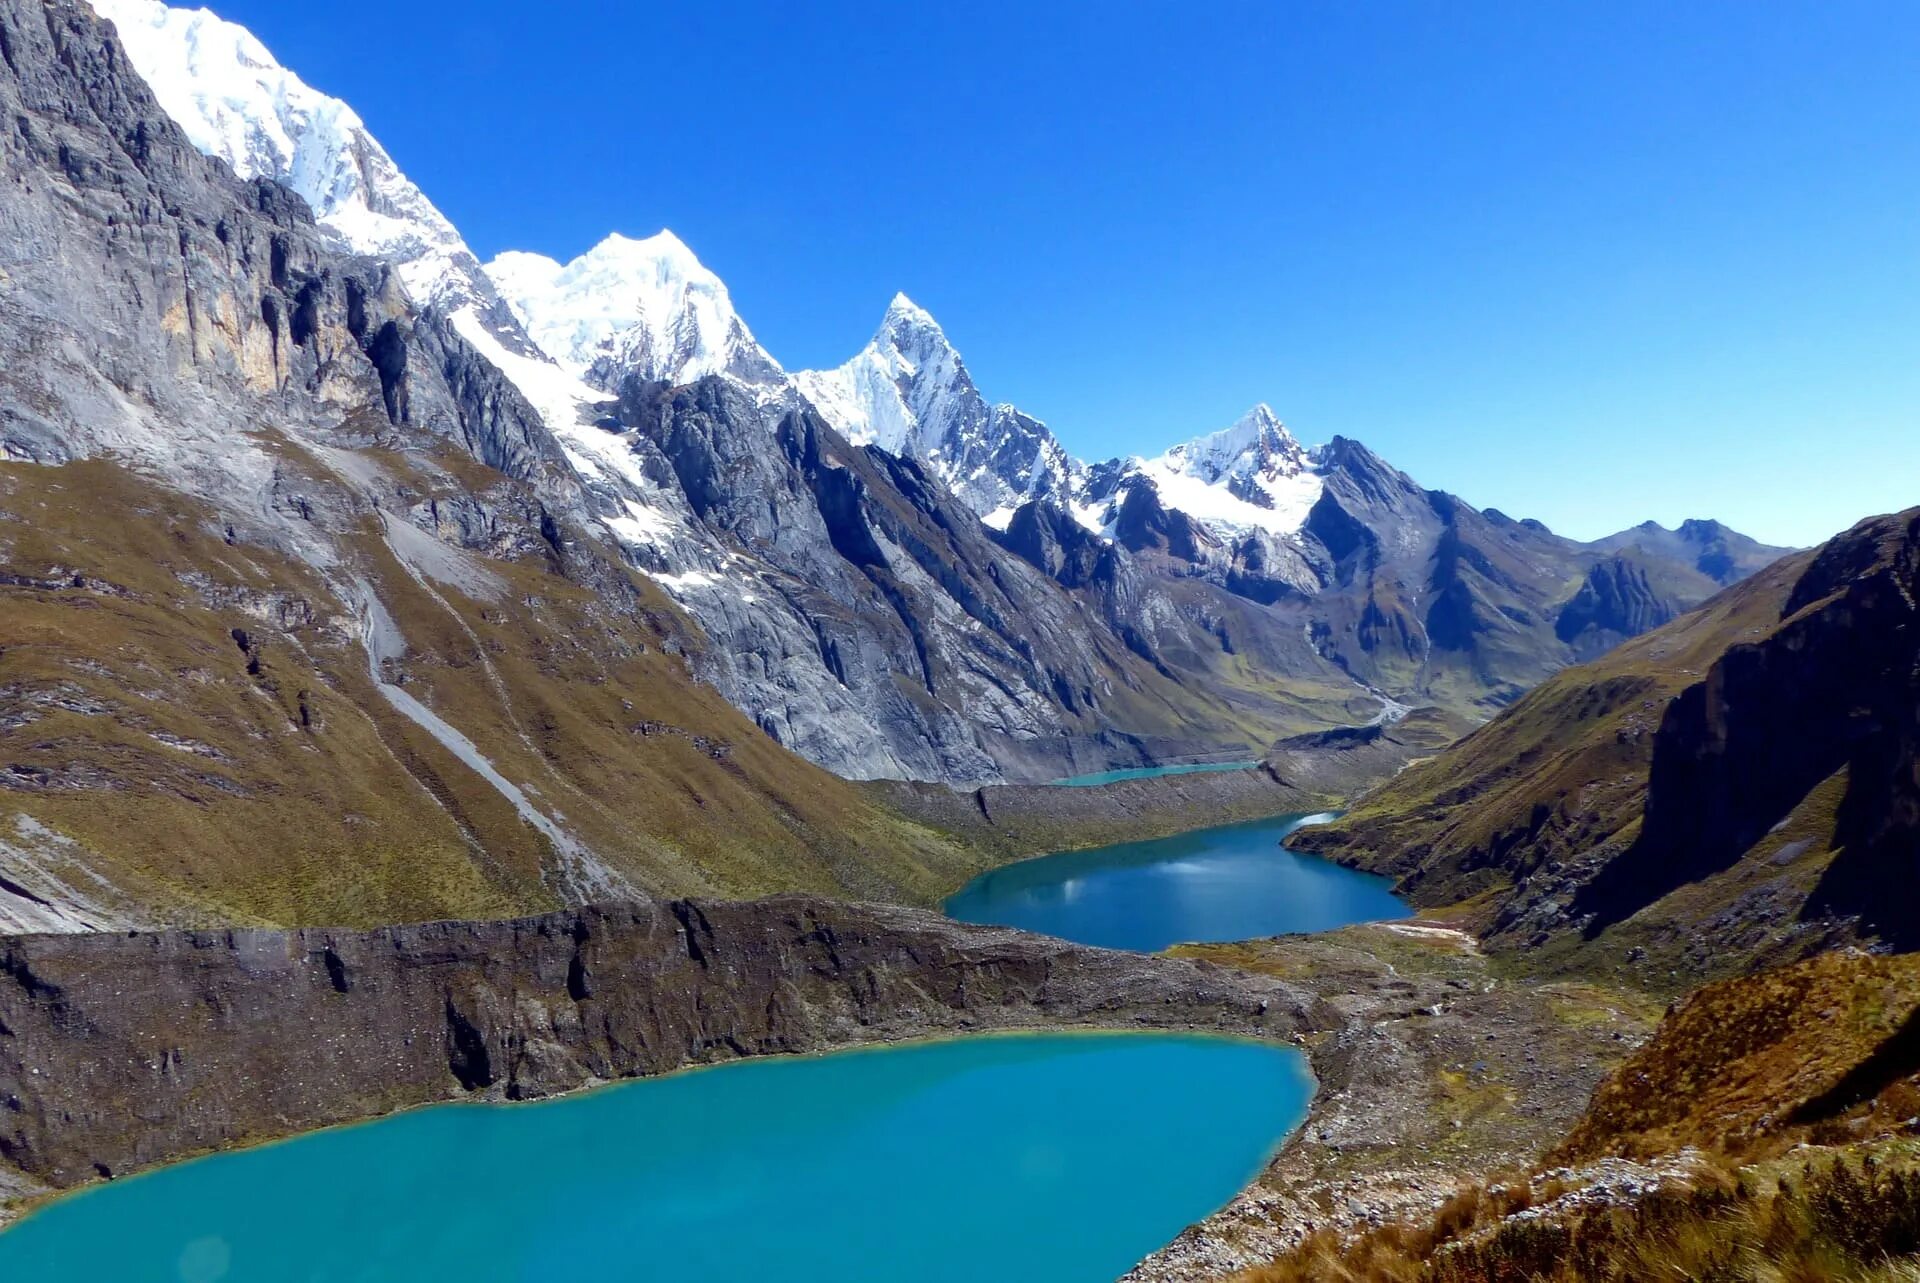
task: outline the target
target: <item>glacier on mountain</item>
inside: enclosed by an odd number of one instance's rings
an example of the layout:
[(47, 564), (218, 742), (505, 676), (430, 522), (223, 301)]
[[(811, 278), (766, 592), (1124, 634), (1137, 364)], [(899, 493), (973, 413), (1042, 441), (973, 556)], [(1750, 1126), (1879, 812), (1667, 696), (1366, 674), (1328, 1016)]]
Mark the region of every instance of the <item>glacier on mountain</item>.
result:
[[(903, 294), (896, 294), (869, 343), (837, 368), (786, 373), (739, 316), (724, 283), (670, 230), (640, 239), (614, 234), (566, 264), (534, 252), (506, 251), (482, 267), (452, 224), (402, 172), (349, 105), (307, 86), (244, 28), (205, 11), (173, 8), (157, 0), (96, 0), (96, 9), (115, 23), (134, 66), (199, 149), (224, 159), (243, 177), (267, 176), (288, 184), (354, 251), (392, 258), (415, 299), (442, 308), (539, 410), (578, 468), (591, 477), (632, 470), (614, 461), (625, 445), (582, 422), (583, 406), (614, 391), (626, 376), (678, 385), (716, 374), (741, 384), (764, 402), (784, 402), (797, 391), (851, 441), (918, 458), (993, 528), (1004, 529), (1019, 506), (1037, 497), (1056, 501), (1093, 529), (1110, 534), (1117, 504), (1131, 486), (1151, 484), (1166, 507), (1181, 510), (1224, 540), (1253, 530), (1279, 536), (1298, 529), (1320, 490), (1310, 457), (1263, 404), (1229, 428), (1159, 455), (1104, 464), (1105, 493), (1089, 494), (1087, 466), (1071, 456), (1044, 423), (1009, 404), (988, 402), (936, 319)], [(659, 547), (669, 533), (670, 519), (631, 493), (601, 516), (624, 542)]]
[(319, 222), (337, 232), (354, 251), (393, 259), (410, 294), (419, 302), (457, 306), (464, 302), (495, 303), (494, 290), (456, 228), (404, 174), (348, 104), (314, 89), (280, 63), (248, 30), (204, 9), (172, 8), (158, 0), (91, 0), (97, 13), (114, 23), (131, 62), (168, 113), (202, 152), (224, 159), (241, 178), (266, 177), (280, 181), (306, 200)]
[(1278, 536), (1298, 532), (1325, 486), (1312, 452), (1304, 448), (1267, 405), (1261, 402), (1227, 428), (1174, 447), (1154, 458), (1134, 457), (1103, 468), (1111, 478), (1104, 489), (1089, 486), (1073, 510), (1088, 527), (1111, 533), (1114, 517), (1129, 488), (1140, 483), (1152, 484), (1163, 506), (1185, 513), (1220, 539), (1228, 539), (1256, 532)]
[(505, 251), (486, 265), (485, 271), (536, 345), (569, 372), (610, 390), (628, 373), (649, 381), (683, 384), (711, 375), (727, 376), (749, 387), (776, 392), (786, 386), (785, 372), (754, 338), (733, 307), (727, 287), (669, 230), (639, 240), (614, 233), (566, 265), (534, 252)]

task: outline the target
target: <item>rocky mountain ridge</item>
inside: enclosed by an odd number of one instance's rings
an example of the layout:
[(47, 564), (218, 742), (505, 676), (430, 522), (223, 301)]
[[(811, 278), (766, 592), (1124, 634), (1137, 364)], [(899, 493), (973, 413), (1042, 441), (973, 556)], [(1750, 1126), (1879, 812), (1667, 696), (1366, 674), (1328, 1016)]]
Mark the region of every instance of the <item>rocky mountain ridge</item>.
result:
[(1303, 848), (1402, 877), (1404, 891), (1425, 907), (1459, 905), (1464, 920), (1496, 946), (1669, 985), (1795, 959), (1845, 941), (1911, 949), (1916, 928), (1900, 894), (1920, 845), (1914, 690), (1920, 562), (1920, 510), (1869, 519), (1814, 551), (1779, 561), (1692, 611), (1590, 663), (1558, 674), (1445, 754), (1411, 768), (1332, 826), (1296, 836)]
[[(1484, 716), (1550, 672), (1702, 600), (1720, 580), (1670, 562), (1706, 554), (1649, 539), (1616, 555), (1653, 566), (1652, 574), (1607, 573), (1606, 554), (1515, 522), (1497, 538), (1459, 500), (1428, 494), (1351, 441), (1308, 452), (1264, 405), (1231, 427), (1149, 459), (1080, 465), (1038, 420), (985, 398), (936, 320), (898, 296), (870, 345), (843, 368), (788, 375), (753, 338), (719, 281), (669, 232), (640, 241), (614, 236), (568, 266), (527, 253), (502, 255), (487, 267), (499, 306), (471, 283), (463, 244), (458, 290), (438, 278), (415, 290), (516, 384), (581, 482), (590, 514), (714, 641), (701, 674), (780, 741), (845, 775), (935, 778), (967, 783), (1073, 768), (1104, 751), (1133, 761), (1157, 751), (1261, 744), (1272, 736), (1424, 702)], [(929, 652), (954, 649), (984, 618), (970, 605), (1000, 589), (959, 586), (981, 569), (1020, 576), (991, 553), (918, 555), (915, 570), (875, 543), (896, 583), (854, 631), (820, 616), (819, 587), (843, 610), (872, 590), (822, 551), (839, 517), (776, 504), (783, 516), (746, 527), (726, 515), (755, 503), (745, 476), (772, 482), (754, 448), (811, 405), (845, 440), (912, 461), (923, 476), (879, 506), (957, 527), (973, 512), (1050, 576), (1056, 556), (1034, 540), (1078, 545), (1064, 587), (1082, 601), (1055, 606), (1117, 641), (1092, 669), (1062, 632), (1038, 650), (1030, 633), (986, 676), (969, 660), (941, 690)], [(142, 37), (130, 49), (192, 127), (211, 114), (234, 132), (252, 112), (272, 146), (238, 149), (202, 128), (202, 142), (295, 181), (336, 157), (338, 131), (313, 123), (353, 119), (358, 152), (378, 152), (346, 107), (303, 87), (236, 28), (138, 0), (115, 0), (150, 28), (201, 32), (197, 42)], [(623, 396), (644, 384), (681, 385), (712, 377), (746, 391), (750, 405), (717, 391), (730, 443), (720, 455), (678, 462), (619, 418)], [(379, 183), (312, 185), (316, 208), (364, 252), (391, 249), (356, 213), (366, 191), (396, 189), (388, 162)], [(459, 239), (408, 183), (385, 207), (424, 208), (421, 240)], [(1224, 739), (1190, 731), (1219, 700), (1245, 709)], [(1088, 719), (1106, 689), (1162, 709), (1122, 716), (1112, 700)], [(1153, 677), (1120, 672), (1137, 659), (1188, 691), (1152, 694)], [(1288, 696), (1247, 698), (1276, 675), (1287, 680)], [(217, 93), (236, 80), (252, 88), (208, 113)], [(1101, 749), (1091, 723), (1102, 720), (1123, 732)], [(1049, 750), (1044, 726), (1058, 721), (1068, 736)], [(784, 588), (822, 573), (842, 583)], [(1095, 543), (1067, 530), (1062, 516), (1087, 528)], [(219, 55), (240, 57), (243, 72), (216, 65)], [(886, 638), (905, 603), (904, 635)], [(960, 506), (939, 516), (944, 489)], [(902, 697), (902, 681), (933, 698)], [(1125, 554), (1100, 558), (1099, 540)]]

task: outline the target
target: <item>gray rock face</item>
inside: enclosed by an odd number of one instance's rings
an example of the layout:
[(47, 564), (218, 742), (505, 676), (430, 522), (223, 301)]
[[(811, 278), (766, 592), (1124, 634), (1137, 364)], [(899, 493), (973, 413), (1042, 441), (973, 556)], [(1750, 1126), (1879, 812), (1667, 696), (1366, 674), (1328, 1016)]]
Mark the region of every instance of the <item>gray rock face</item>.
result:
[(297, 196), (272, 181), (243, 181), (193, 148), (128, 67), (111, 31), (79, 4), (10, 2), (0, 8), (9, 51), (0, 99), (16, 125), (0, 143), (11, 192), (0, 219), (0, 292), (7, 322), (0, 326), (0, 456), (46, 463), (108, 453), (151, 470), (184, 490), (225, 499), (254, 496), (271, 482), (273, 460), (249, 434), (273, 426), (348, 445), (398, 442), (417, 432), (448, 438), (506, 474), (568, 492), (559, 453), (526, 402), (433, 314), (416, 311), (388, 262), (342, 255)]
[(923, 912), (788, 897), (754, 903), (686, 902), (609, 905), (515, 921), (430, 924), (365, 933), (244, 931), (0, 938), (0, 1148), (0, 1158), (55, 1189), (232, 1144), (368, 1117), (411, 1105), (466, 1098), (528, 1099), (615, 1079), (747, 1056), (808, 1052), (926, 1034), (1061, 1025), (1195, 1029), (1285, 1037), (1313, 1023), (1310, 1000), (1284, 983), (1202, 963), (1105, 951), (1003, 929), (966, 927)]
[(1560, 609), (1555, 621), (1556, 636), (1573, 646), (1582, 660), (1598, 655), (1624, 639), (1647, 632), (1672, 620), (1679, 612), (1675, 600), (1657, 590), (1644, 563), (1633, 556), (1617, 554), (1594, 564), (1574, 596)]
[(1109, 730), (1152, 732), (1152, 724), (1128, 726), (1127, 699), (1166, 680), (1145, 642), (1136, 645), (1103, 602), (1135, 588), (1115, 565), (1099, 590), (1078, 594), (998, 545), (971, 512), (915, 459), (851, 445), (807, 406), (769, 409), (732, 381), (711, 378), (679, 390), (629, 379), (617, 411), (630, 448), (687, 528), (699, 533), (714, 569), (678, 595), (716, 644), (699, 661), (703, 673), (777, 740), (845, 774), (976, 783), (1037, 771), (1065, 774), (1073, 761), (1100, 756)]

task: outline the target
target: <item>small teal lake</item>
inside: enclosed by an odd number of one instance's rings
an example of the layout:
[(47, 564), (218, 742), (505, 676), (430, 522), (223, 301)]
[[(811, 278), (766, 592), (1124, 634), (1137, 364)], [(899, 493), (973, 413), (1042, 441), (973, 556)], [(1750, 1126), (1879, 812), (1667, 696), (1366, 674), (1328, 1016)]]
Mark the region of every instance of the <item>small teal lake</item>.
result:
[(436, 1283), (535, 1283), (777, 1279), (785, 1283), (1107, 1283), (1237, 1193), (1304, 1113), (1312, 1085), (1299, 1054), (1283, 1047), (1187, 1036), (1099, 1035), (992, 1037), (811, 1058), (762, 1060), (606, 1088), (540, 1105), (448, 1105), (157, 1170), (56, 1201), (0, 1236), (0, 1277), (11, 1283)]
[(1246, 770), (1258, 765), (1255, 760), (1223, 763), (1202, 763), (1121, 769), (1070, 777), (1049, 782), (1051, 787), (1094, 787), (1125, 780), (1149, 778), (1160, 776)]
[(1407, 916), (1412, 910), (1391, 892), (1391, 881), (1283, 849), (1282, 839), (1313, 817), (1295, 815), (1193, 831), (1172, 837), (1060, 853), (1016, 863), (981, 874), (945, 903), (946, 913), (961, 921), (1018, 927), (1102, 947), (1157, 951), (1176, 943), (1249, 939), (1287, 933), (1320, 931), (1354, 923)]

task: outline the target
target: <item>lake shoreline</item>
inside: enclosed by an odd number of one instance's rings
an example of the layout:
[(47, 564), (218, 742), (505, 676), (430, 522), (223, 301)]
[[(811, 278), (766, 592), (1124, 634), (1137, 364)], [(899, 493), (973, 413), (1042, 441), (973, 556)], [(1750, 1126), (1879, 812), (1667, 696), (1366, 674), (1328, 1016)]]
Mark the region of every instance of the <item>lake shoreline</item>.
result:
[[(843, 1056), (909, 1051), (964, 1041), (1051, 1039), (1143, 1039), (1190, 1038), (1267, 1047), (1277, 1046), (1301, 1053), (1300, 1068), (1309, 1085), (1309, 1101), (1318, 1088), (1309, 1059), (1295, 1040), (1197, 1028), (1188, 1030), (1089, 1025), (1041, 1025), (933, 1033), (884, 1040), (848, 1042), (842, 1045), (689, 1064), (655, 1074), (587, 1081), (547, 1096), (519, 1100), (495, 1094), (410, 1104), (382, 1113), (188, 1154), (137, 1170), (11, 1200), (0, 1200), (0, 1234), (29, 1219), (43, 1209), (103, 1186), (142, 1179), (157, 1173), (234, 1154), (252, 1152), (329, 1133), (367, 1127), (423, 1111), (468, 1108), (536, 1109), (564, 1103), (609, 1090), (774, 1062), (824, 1061)], [(1306, 1122), (1305, 1115), (1284, 1134), (1274, 1139), (1268, 1162)]]
[(0, 1118), (15, 1200), (189, 1157), (454, 1099), (529, 1099), (709, 1063), (998, 1030), (1133, 1029), (1236, 1034), (1296, 1044), (1315, 1024), (1311, 1001), (1294, 985), (1183, 960), (1099, 950), (1010, 930), (964, 926), (925, 911), (787, 896), (756, 902), (680, 902), (598, 906), (510, 921), (433, 923), (368, 932), (246, 930), (0, 938), (0, 1020), (15, 1036), (0, 1040), (0, 1088), (20, 1103)]
[[(1184, 948), (1167, 957), (1095, 950), (1014, 931), (964, 927), (922, 912), (782, 898), (774, 902), (700, 905), (722, 937), (812, 939), (787, 964), (804, 971), (824, 962), (822, 927), (850, 965), (834, 984), (843, 986), (877, 961), (869, 950), (880, 936), (923, 956), (933, 975), (959, 965), (982, 982), (964, 1002), (933, 1010), (920, 986), (928, 971), (881, 973), (881, 989), (904, 1006), (863, 1024), (836, 996), (809, 1036), (775, 1046), (736, 1028), (737, 1049), (715, 1025), (706, 1060), (679, 1060), (676, 1069), (716, 1067), (748, 1058), (896, 1048), (974, 1036), (1133, 1031), (1236, 1037), (1300, 1048), (1316, 1084), (1305, 1118), (1240, 1195), (1145, 1259), (1126, 1277), (1134, 1283), (1199, 1283), (1270, 1258), (1315, 1226), (1346, 1225), (1435, 1205), (1466, 1179), (1519, 1160), (1577, 1116), (1598, 1077), (1634, 1045), (1657, 1013), (1620, 1010), (1602, 1020), (1561, 1018), (1555, 990), (1492, 974), (1468, 936), (1380, 922), (1316, 936)], [(312, 969), (314, 986), (330, 994), (323, 953), (302, 954), (307, 944), (351, 949), (350, 933), (165, 933), (162, 971), (186, 964), (211, 996), (234, 996), (218, 979), (270, 979), (275, 969)], [(499, 931), (529, 942), (522, 954), (547, 954), (512, 984), (547, 976), (548, 1001), (568, 1002), (566, 957), (552, 947), (571, 938), (574, 914), (506, 923), (436, 924), (414, 931), (364, 933), (417, 965), (475, 931), (472, 948)], [(426, 1095), (379, 1110), (350, 1109), (317, 1127), (389, 1116), (407, 1105), (510, 1099), (507, 1082), (468, 1091), (449, 1074), (440, 1048), (442, 1078)], [(68, 991), (68, 999), (99, 1018), (117, 1013), (92, 1006), (94, 993), (132, 999), (126, 949), (74, 950), (115, 956), (88, 959), (90, 993)], [(9, 975), (57, 986), (63, 979), (32, 947), (72, 945), (73, 936), (0, 940)], [(1462, 1113), (1448, 1076), (1469, 1057), (1487, 1059), (1492, 1114)], [(314, 1130), (278, 1126), (194, 1150), (157, 1148), (124, 1171)], [(630, 1075), (555, 1081), (537, 1099), (632, 1080)], [(0, 997), (0, 1018), (22, 1029), (18, 996)], [(156, 937), (133, 937), (132, 957), (150, 966)], [(46, 1083), (23, 1100), (29, 1111), (47, 1108)], [(149, 1101), (137, 1113), (172, 1116), (164, 1101)], [(0, 1086), (19, 1080), (0, 1064)], [(98, 1178), (81, 1168), (69, 1185)], [(580, 910), (586, 917), (628, 909)]]
[[(859, 1187), (875, 1178), (886, 1151), (852, 1138), (892, 1117), (928, 1144), (933, 1183), (950, 1186), (941, 1206), (1042, 1137), (1078, 1158), (1083, 1177), (1000, 1197), (1002, 1215), (1095, 1220), (1111, 1199), (1131, 1205), (1135, 1215), (1108, 1229), (1093, 1258), (1116, 1274), (1186, 1219), (1223, 1208), (1299, 1127), (1316, 1085), (1301, 1049), (1275, 1039), (1160, 1030), (1036, 1029), (874, 1044), (820, 1054), (762, 1057), (604, 1085), (530, 1102), (458, 1101), (307, 1132), (243, 1150), (229, 1150), (62, 1192), (25, 1209), (0, 1240), (11, 1278), (53, 1280), (91, 1269), (144, 1277), (146, 1262), (170, 1261), (180, 1245), (218, 1234), (242, 1277), (258, 1277), (280, 1251), (319, 1234), (313, 1250), (341, 1271), (372, 1263), (324, 1231), (342, 1213), (329, 1199), (363, 1197), (347, 1173), (378, 1171), (376, 1199), (452, 1200), (440, 1221), (484, 1215), (439, 1181), (447, 1146), (494, 1167), (517, 1149), (562, 1150), (572, 1157), (542, 1197), (575, 1208), (602, 1196), (642, 1209), (701, 1164), (763, 1163), (804, 1142), (813, 1165), (835, 1166), (837, 1187)], [(1002, 1115), (1009, 1074), (1026, 1074), (1047, 1090), (992, 1129), (942, 1131), (938, 1120), (971, 1102)], [(514, 1200), (494, 1241), (497, 1251), (532, 1244), (549, 1213)], [(1039, 1274), (1021, 1249), (999, 1263), (1020, 1277), (1112, 1278), (1072, 1268), (1079, 1250), (1057, 1242), (1050, 1247), (1054, 1269)], [(766, 1226), (793, 1212), (782, 1194), (741, 1226), (757, 1257), (788, 1240)], [(912, 1225), (916, 1195), (902, 1190), (855, 1215), (878, 1214), (887, 1225)], [(1123, 1140), (1104, 1124), (1111, 1096), (1139, 1104), (1139, 1136)], [(1174, 1187), (1145, 1180), (1174, 1151), (1193, 1157)], [(467, 1254), (481, 1252), (491, 1229), (455, 1235)], [(1184, 1065), (1215, 1086), (1196, 1100)], [(318, 1205), (291, 1193), (304, 1180), (316, 1180)], [(586, 1233), (584, 1251), (630, 1229)], [(254, 1214), (223, 1210), (203, 1221), (185, 1210), (245, 1206)], [(991, 1088), (966, 1076), (983, 1068), (997, 1075)], [(395, 1239), (383, 1261), (412, 1250)], [(650, 1224), (677, 1212), (638, 1212)], [(95, 1234), (125, 1226), (121, 1242)], [(1142, 1242), (1142, 1217), (1155, 1226)], [(371, 1160), (390, 1149), (394, 1163)]]

